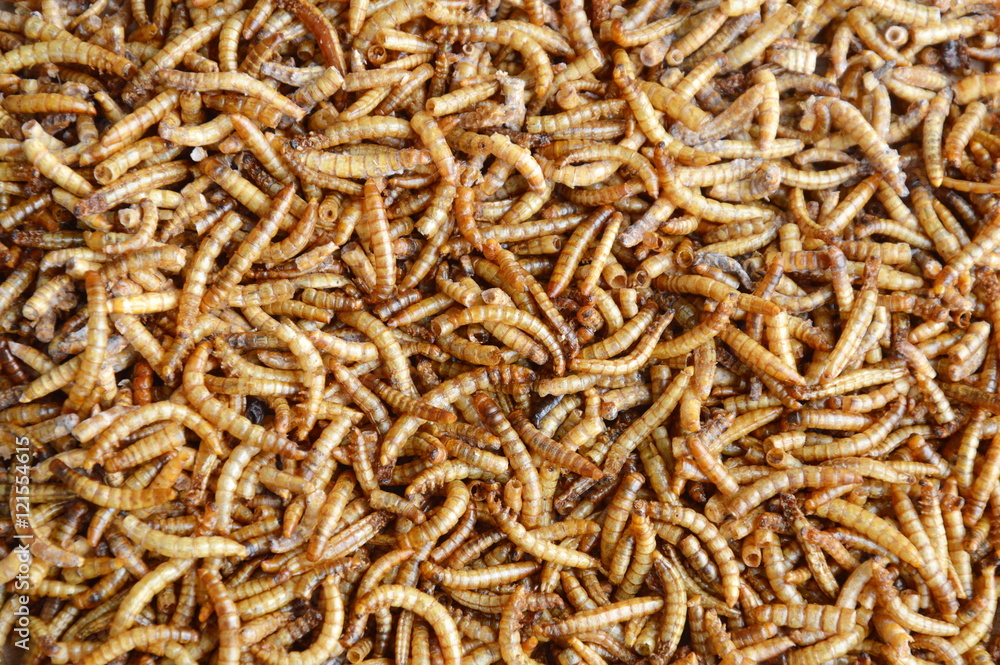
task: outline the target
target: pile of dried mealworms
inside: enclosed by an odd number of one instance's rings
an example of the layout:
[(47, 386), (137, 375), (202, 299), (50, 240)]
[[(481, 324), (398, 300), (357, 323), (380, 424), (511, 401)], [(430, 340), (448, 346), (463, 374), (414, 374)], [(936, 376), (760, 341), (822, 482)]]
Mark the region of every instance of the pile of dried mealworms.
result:
[(984, 665), (993, 662), (1000, 528), (1000, 220), (999, 41), (995, 2), (886, 0), (559, 0), (358, 0), (312, 3), (305, 0), (32, 0), (0, 13), (0, 447), (3, 466), (0, 641), (26, 649), (21, 664), (201, 664), (530, 665), (849, 663)]

